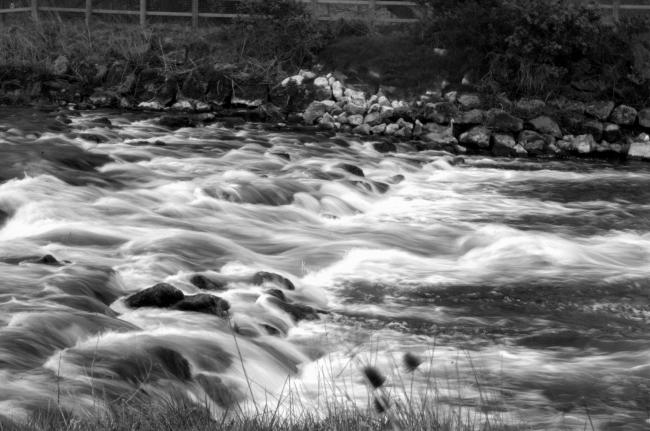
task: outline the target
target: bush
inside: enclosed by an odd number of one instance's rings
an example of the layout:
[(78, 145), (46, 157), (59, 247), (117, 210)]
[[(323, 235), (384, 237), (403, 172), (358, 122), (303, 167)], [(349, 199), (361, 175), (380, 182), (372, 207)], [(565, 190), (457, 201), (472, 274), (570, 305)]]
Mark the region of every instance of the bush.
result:
[(241, 55), (263, 60), (274, 60), (291, 68), (296, 68), (311, 63), (315, 58), (315, 54), (326, 44), (324, 35), (318, 22), (303, 3), (292, 0), (267, 0), (261, 1), (249, 0), (241, 3), (239, 7), (239, 13), (244, 15), (235, 22), (235, 31), (239, 34), (244, 35), (241, 46)]
[[(431, 47), (442, 47), (448, 49), (460, 73), (472, 72), (482, 78), (484, 87), (494, 92), (504, 91), (513, 95), (530, 95), (545, 96), (555, 93), (571, 91), (587, 93), (597, 97), (610, 93), (615, 96), (622, 91), (621, 83), (628, 87), (643, 85), (646, 79), (643, 74), (634, 72), (635, 62), (633, 46), (644, 26), (637, 21), (625, 20), (617, 27), (605, 24), (599, 9), (562, 0), (420, 0), (427, 12), (420, 29), (423, 41)], [(639, 70), (645, 68), (637, 61)]]

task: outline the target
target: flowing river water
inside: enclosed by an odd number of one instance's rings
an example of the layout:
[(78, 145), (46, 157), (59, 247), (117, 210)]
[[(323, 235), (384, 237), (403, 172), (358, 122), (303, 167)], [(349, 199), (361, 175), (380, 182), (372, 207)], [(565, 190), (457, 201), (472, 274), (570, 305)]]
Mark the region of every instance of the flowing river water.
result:
[[(481, 411), (480, 419), (499, 414), (534, 429), (647, 429), (650, 401), (650, 165), (573, 160), (534, 161), (451, 155), (435, 151), (416, 151), (407, 144), (398, 144), (395, 153), (379, 154), (369, 142), (317, 133), (275, 129), (249, 124), (216, 124), (173, 131), (160, 127), (152, 116), (112, 113), (83, 113), (71, 116), (70, 130), (49, 126), (54, 115), (30, 111), (2, 111), (0, 123), (0, 414), (17, 419), (54, 403), (79, 415), (88, 414), (99, 400), (157, 397), (179, 390), (218, 409), (232, 403), (276, 403), (288, 389), (299, 392), (302, 404), (318, 408), (323, 399), (366, 402), (368, 396), (358, 364), (372, 363), (390, 377), (386, 385), (399, 393), (400, 356), (408, 351), (426, 360), (413, 375), (416, 393), (435, 380), (435, 403)], [(125, 306), (125, 297), (163, 281), (190, 295), (202, 292), (193, 281), (198, 273), (215, 285), (214, 293), (230, 303), (229, 318), (175, 309)], [(258, 271), (280, 274), (296, 286), (291, 291), (280, 277), (256, 279)]]

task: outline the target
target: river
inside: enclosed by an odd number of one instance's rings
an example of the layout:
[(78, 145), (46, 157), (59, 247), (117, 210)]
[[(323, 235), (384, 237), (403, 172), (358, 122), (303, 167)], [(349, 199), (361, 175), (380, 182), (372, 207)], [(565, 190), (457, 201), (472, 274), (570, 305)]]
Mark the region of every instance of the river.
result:
[[(136, 114), (86, 112), (69, 115), (71, 128), (52, 126), (53, 114), (27, 110), (4, 110), (0, 116), (0, 413), (16, 418), (53, 403), (77, 414), (87, 413), (102, 399), (161, 397), (173, 390), (183, 390), (197, 400), (209, 400), (218, 409), (232, 401), (257, 404), (281, 396), (289, 379), (305, 405), (318, 408), (324, 397), (366, 403), (368, 396), (359, 367), (370, 363), (389, 376), (387, 385), (398, 393), (402, 355), (408, 351), (425, 361), (412, 375), (416, 394), (436, 378), (435, 403), (475, 410), (486, 420), (498, 415), (532, 429), (647, 429), (650, 405), (650, 165), (636, 162), (506, 159), (453, 155), (437, 151), (416, 151), (406, 142), (387, 155), (376, 151), (371, 143), (348, 137), (233, 122), (170, 131), (157, 125), (155, 117)], [(212, 292), (230, 303), (229, 318), (170, 308), (129, 308), (123, 299), (157, 283), (169, 283), (189, 295), (201, 292), (194, 282), (197, 274), (219, 287)], [(298, 322), (290, 313), (294, 304), (310, 312)], [(260, 270), (283, 276), (258, 281), (255, 276)]]

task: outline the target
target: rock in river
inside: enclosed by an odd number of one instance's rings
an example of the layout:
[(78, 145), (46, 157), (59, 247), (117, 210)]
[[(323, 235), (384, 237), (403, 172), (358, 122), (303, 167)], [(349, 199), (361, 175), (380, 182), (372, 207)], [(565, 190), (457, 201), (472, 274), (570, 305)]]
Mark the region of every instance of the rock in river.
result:
[(202, 290), (224, 290), (226, 286), (226, 283), (217, 280), (213, 280), (203, 275), (199, 274), (194, 274), (190, 279), (190, 283)]
[(179, 310), (196, 312), (215, 315), (219, 317), (226, 318), (228, 315), (228, 311), (230, 308), (230, 304), (225, 300), (219, 297), (213, 295), (201, 293), (196, 295), (186, 296), (181, 301), (176, 303), (172, 308)]
[(160, 307), (162, 308), (169, 307), (184, 299), (184, 295), (183, 292), (171, 285), (166, 283), (159, 283), (151, 287), (130, 296), (124, 301), (130, 308), (151, 307)]
[(288, 279), (278, 274), (264, 271), (260, 271), (255, 274), (252, 278), (251, 283), (257, 285), (262, 285), (268, 283), (272, 283), (284, 288), (288, 290), (295, 290), (294, 284)]

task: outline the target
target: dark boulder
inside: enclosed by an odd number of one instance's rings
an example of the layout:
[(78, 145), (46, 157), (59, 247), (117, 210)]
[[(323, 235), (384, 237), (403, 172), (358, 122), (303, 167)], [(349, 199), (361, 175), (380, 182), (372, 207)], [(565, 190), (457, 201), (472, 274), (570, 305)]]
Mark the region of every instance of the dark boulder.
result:
[(455, 104), (448, 102), (440, 102), (436, 103), (429, 103), (425, 105), (424, 112), (419, 116), (426, 121), (431, 121), (440, 124), (448, 124), (450, 120), (458, 116), (458, 110)]
[(395, 152), (396, 150), (396, 145), (390, 142), (378, 142), (373, 144), (374, 149), (378, 152), (383, 153)]
[(6, 221), (10, 218), (10, 214), (0, 209), (0, 226), (4, 225)]
[(185, 297), (182, 291), (167, 283), (159, 283), (151, 287), (130, 296), (125, 300), (126, 305), (132, 308), (149, 307), (169, 307), (179, 302)]
[(163, 86), (159, 87), (156, 93), (156, 97), (162, 105), (167, 107), (172, 105), (177, 100), (177, 96), (179, 91), (179, 85), (175, 78), (170, 77), (165, 80)]
[(48, 297), (47, 300), (74, 309), (83, 311), (87, 313), (92, 313), (103, 314), (110, 317), (116, 317), (119, 315), (109, 307), (98, 300), (94, 298), (83, 296), (61, 295)]
[(159, 346), (155, 346), (147, 350), (151, 356), (152, 362), (158, 364), (160, 368), (180, 380), (185, 381), (190, 380), (192, 376), (189, 362), (184, 356), (175, 350), (165, 347)]
[[(610, 123), (606, 123), (602, 134), (602, 138), (606, 141), (612, 143), (618, 142), (624, 137), (620, 128), (617, 124)], [(599, 138), (593, 137), (597, 140)]]
[(585, 122), (582, 126), (581, 131), (580, 129), (581, 134), (591, 134), (596, 141), (600, 141), (603, 135), (604, 128), (604, 124), (597, 120), (590, 120)]
[(529, 154), (534, 155), (540, 155), (544, 154), (547, 144), (545, 137), (535, 131), (523, 130), (519, 136), (518, 142)]
[(202, 387), (208, 397), (218, 405), (225, 408), (230, 407), (241, 401), (240, 397), (221, 380), (218, 376), (203, 374), (197, 374), (195, 377), (196, 382)]
[(500, 109), (492, 109), (487, 112), (486, 126), (494, 131), (503, 132), (509, 132), (516, 133), (523, 130), (523, 121), (520, 119)]
[(365, 175), (362, 169), (354, 165), (346, 163), (342, 163), (336, 166), (340, 168), (353, 175), (361, 177), (365, 177)]
[(638, 113), (638, 122), (641, 127), (648, 129), (650, 128), (650, 108), (644, 108), (646, 109), (641, 109)]
[(265, 324), (261, 324), (262, 328), (264, 328), (268, 335), (277, 336), (283, 335), (283, 333), (277, 328), (271, 325)]
[(486, 113), (482, 110), (478, 109), (472, 109), (472, 110), (460, 113), (455, 119), (455, 123), (460, 126), (469, 126), (481, 124), (484, 122)]
[(610, 117), (610, 121), (615, 124), (622, 126), (630, 126), (634, 125), (637, 119), (637, 110), (631, 106), (625, 105), (619, 105), (612, 111)]
[(283, 291), (279, 289), (270, 289), (265, 292), (265, 293), (269, 295), (279, 299), (283, 301), (286, 301), (286, 297)]
[(559, 126), (556, 121), (548, 116), (540, 116), (528, 121), (534, 130), (542, 134), (550, 135), (556, 138), (562, 138), (562, 132)]
[(79, 137), (87, 141), (89, 141), (97, 143), (104, 143), (109, 141), (109, 139), (105, 136), (100, 134), (94, 133), (81, 133), (80, 132)]
[(53, 256), (49, 254), (47, 254), (35, 261), (34, 263), (47, 265), (56, 266), (61, 266), (62, 264)]
[(503, 157), (516, 156), (517, 154), (515, 148), (517, 143), (513, 136), (506, 134), (494, 134), (492, 140), (493, 141), (492, 148), (492, 154), (499, 157)]
[(224, 290), (226, 286), (225, 282), (213, 280), (203, 275), (199, 274), (196, 274), (190, 278), (190, 282), (195, 286), (202, 290)]
[(374, 181), (373, 180), (372, 185), (377, 192), (381, 194), (383, 194), (387, 192), (390, 188), (391, 187), (387, 184), (382, 182)]
[(606, 121), (614, 109), (615, 105), (613, 101), (596, 101), (589, 104), (585, 106), (585, 112), (590, 116), (602, 121)]
[(542, 349), (556, 347), (563, 347), (584, 348), (589, 346), (591, 340), (588, 336), (572, 330), (558, 330), (556, 331), (551, 331), (535, 334), (520, 338), (516, 343), (520, 345), (531, 348)]
[(215, 315), (224, 318), (228, 317), (228, 311), (230, 308), (230, 304), (225, 300), (216, 296), (208, 294), (198, 294), (190, 296), (186, 296), (181, 301), (176, 303), (173, 308), (177, 310), (195, 312)]
[(291, 316), (293, 320), (297, 322), (303, 320), (318, 320), (319, 316), (316, 310), (312, 307), (303, 304), (291, 303), (279, 299), (275, 297), (269, 298), (269, 302), (281, 310), (285, 312)]
[(163, 115), (158, 121), (161, 126), (167, 127), (171, 129), (176, 129), (186, 127), (193, 127), (194, 123), (190, 117), (186, 115)]
[(288, 279), (278, 274), (262, 271), (255, 273), (250, 283), (257, 285), (262, 285), (266, 283), (273, 283), (278, 285), (289, 290), (295, 290), (294, 284)]
[[(109, 118), (105, 117), (99, 117), (88, 122), (88, 125), (94, 127), (108, 127), (112, 126), (112, 123)], [(69, 122), (70, 120), (66, 118)]]

